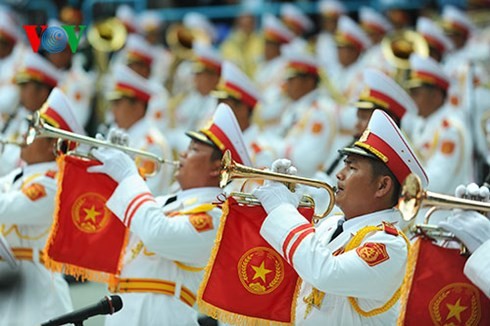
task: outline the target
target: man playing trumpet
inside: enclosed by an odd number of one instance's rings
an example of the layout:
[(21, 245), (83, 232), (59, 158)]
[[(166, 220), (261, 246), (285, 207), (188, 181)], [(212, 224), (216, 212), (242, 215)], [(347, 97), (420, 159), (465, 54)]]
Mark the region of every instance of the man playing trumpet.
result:
[(211, 124), (197, 132), (186, 132), (191, 139), (190, 147), (180, 156), (180, 165), (175, 177), (182, 190), (174, 194), (161, 197), (154, 197), (145, 182), (139, 175), (133, 161), (126, 155), (120, 151), (112, 149), (94, 149), (93, 154), (103, 165), (90, 168), (89, 172), (98, 172), (107, 174), (119, 184), (106, 205), (132, 232), (132, 238), (140, 237), (140, 244), (126, 251), (122, 270), (116, 286), (110, 290), (120, 294), (125, 304), (119, 313), (106, 319), (106, 325), (197, 325), (197, 312), (194, 308), (197, 290), (203, 276), (203, 269), (209, 257), (221, 216), (221, 210), (216, 204), (221, 191), (219, 187), (222, 152), (228, 150), (232, 152), (233, 159), (240, 163), (251, 165), (249, 157), (237, 122), (230, 108), (225, 104), (220, 104), (217, 109)]
[[(33, 142), (22, 147), (20, 157), (25, 163), (25, 167), (16, 169), (0, 179), (0, 230), (7, 241), (18, 263), (17, 269), (13, 271), (17, 277), (12, 283), (3, 285), (0, 294), (0, 325), (31, 325), (38, 324), (56, 315), (67, 313), (73, 309), (68, 286), (61, 274), (49, 272), (44, 266), (41, 251), (44, 247), (53, 221), (54, 200), (57, 189), (57, 166), (55, 160), (54, 146), (56, 146), (56, 138), (35, 138)], [(58, 88), (54, 88), (40, 112), (41, 119), (51, 126), (67, 131), (80, 134), (85, 134), (82, 128), (77, 122), (75, 116), (65, 96)], [(11, 270), (7, 263), (0, 258), (0, 274), (4, 275)]]
[[(297, 301), (296, 320), (298, 324), (366, 325), (395, 324), (398, 314), (398, 300), (406, 266), (409, 242), (396, 225), (401, 221), (400, 215), (394, 208), (398, 201), (400, 185), (409, 173), (416, 173), (426, 185), (428, 181), (425, 173), (404, 137), (389, 116), (384, 112), (376, 109), (365, 132), (354, 145), (342, 150), (346, 155), (344, 168), (337, 174), (336, 204), (343, 212), (345, 216), (332, 216), (314, 227), (297, 211), (298, 197), (279, 182), (270, 182), (254, 191), (254, 195), (260, 200), (268, 215), (261, 227), (261, 234), (293, 267), (304, 281)], [(276, 167), (277, 172), (291, 172), (290, 162), (286, 161)]]

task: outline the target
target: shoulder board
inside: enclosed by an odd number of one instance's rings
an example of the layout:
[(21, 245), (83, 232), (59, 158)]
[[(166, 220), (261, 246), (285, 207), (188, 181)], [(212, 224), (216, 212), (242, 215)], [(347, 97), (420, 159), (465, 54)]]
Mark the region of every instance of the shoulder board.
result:
[(57, 171), (55, 170), (49, 170), (45, 173), (45, 177), (46, 176), (50, 178), (55, 179), (56, 177)]
[(383, 221), (382, 223), (383, 231), (388, 234), (395, 236), (398, 236), (399, 234), (399, 233), (396, 227), (392, 224), (388, 222)]
[(193, 208), (188, 210), (183, 211), (179, 211), (179, 215), (190, 215), (202, 213), (207, 212), (211, 210), (216, 207), (218, 206), (215, 204), (206, 203)]

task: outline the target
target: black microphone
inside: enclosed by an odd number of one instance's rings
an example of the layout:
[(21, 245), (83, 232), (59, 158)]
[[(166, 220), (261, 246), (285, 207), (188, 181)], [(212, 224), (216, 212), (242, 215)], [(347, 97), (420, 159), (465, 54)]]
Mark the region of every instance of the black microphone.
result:
[(123, 304), (120, 296), (116, 295), (109, 296), (105, 296), (101, 301), (97, 303), (81, 309), (68, 313), (56, 318), (52, 319), (40, 325), (42, 326), (55, 326), (67, 324), (72, 323), (81, 325), (81, 322), (93, 316), (97, 315), (101, 315), (112, 314), (118, 311), (122, 308)]

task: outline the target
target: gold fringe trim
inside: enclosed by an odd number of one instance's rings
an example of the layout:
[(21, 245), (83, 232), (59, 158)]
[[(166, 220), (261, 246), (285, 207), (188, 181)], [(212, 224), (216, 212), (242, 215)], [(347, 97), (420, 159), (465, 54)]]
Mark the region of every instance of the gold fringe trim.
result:
[(410, 252), (408, 258), (405, 277), (401, 288), (400, 305), (400, 313), (397, 322), (397, 326), (403, 326), (405, 322), (405, 315), (412, 284), (420, 249), (420, 246), (422, 239), (418, 237), (413, 244)]
[[(57, 191), (55, 199), (54, 218), (50, 234), (43, 252), (44, 266), (49, 270), (70, 275), (74, 277), (79, 281), (84, 281), (88, 280), (96, 282), (107, 283), (112, 279), (112, 274), (81, 267), (72, 264), (59, 262), (54, 260), (48, 255), (49, 249), (53, 244), (59, 229), (59, 215), (60, 205), (59, 198), (62, 191), (62, 183), (65, 171), (66, 163), (65, 155), (61, 155), (56, 159), (59, 169), (57, 184)], [(117, 275), (119, 275), (122, 265), (125, 249), (128, 239), (129, 232), (126, 229), (123, 247), (123, 251), (119, 259)]]
[[(222, 215), (213, 248), (207, 265), (204, 270), (204, 276), (197, 293), (197, 304), (200, 312), (227, 324), (238, 325), (251, 325), (249, 324), (264, 326), (282, 326), (291, 325), (294, 321), (295, 309), (292, 310), (292, 323), (286, 323), (253, 317), (246, 316), (224, 310), (209, 303), (203, 300), (204, 291), (208, 283), (211, 272), (213, 268), (217, 253), (221, 242), (224, 229), (230, 208), (229, 198), (222, 207)], [(300, 281), (297, 282), (294, 295), (295, 299), (298, 297), (301, 283)], [(295, 308), (296, 299), (294, 302), (293, 308)]]

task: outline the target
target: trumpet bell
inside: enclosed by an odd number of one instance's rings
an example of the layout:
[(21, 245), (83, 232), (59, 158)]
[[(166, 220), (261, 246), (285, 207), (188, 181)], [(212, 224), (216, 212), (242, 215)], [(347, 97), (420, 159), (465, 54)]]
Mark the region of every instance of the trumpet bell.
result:
[[(450, 209), (457, 208), (467, 210), (473, 210), (483, 212), (490, 212), (490, 203), (483, 202), (456, 197), (432, 192), (422, 189), (422, 184), (418, 176), (414, 174), (410, 174), (405, 180), (403, 184), (398, 206), (399, 211), (401, 212), (402, 216), (405, 221), (411, 221), (418, 213), (421, 207), (432, 207), (428, 214), (438, 208), (445, 208)], [(425, 216), (427, 221), (429, 216)]]
[(409, 221), (413, 219), (417, 214), (421, 207), (422, 202), (420, 197), (423, 191), (421, 181), (415, 174), (410, 174), (406, 179), (402, 187), (401, 193), (398, 205), (398, 208), (402, 214), (404, 220)]
[(90, 45), (97, 50), (104, 53), (117, 51), (123, 47), (126, 41), (127, 35), (127, 31), (123, 23), (119, 19), (115, 18), (111, 18), (94, 23), (96, 24), (91, 25), (87, 33), (87, 38)]
[(382, 52), (387, 61), (396, 69), (396, 74), (395, 79), (398, 83), (402, 84), (406, 81), (410, 67), (409, 57), (413, 52), (425, 57), (429, 56), (429, 48), (428, 44), (422, 35), (414, 31), (405, 30), (392, 33), (384, 37), (381, 42), (381, 46)]
[(187, 60), (192, 59), (193, 55), (193, 43), (198, 42), (204, 44), (210, 44), (212, 43), (211, 39), (207, 36), (205, 32), (195, 29), (191, 29), (179, 23), (175, 23), (170, 26), (167, 30), (166, 35), (166, 41), (168, 46), (173, 54), (178, 58), (182, 60)]

